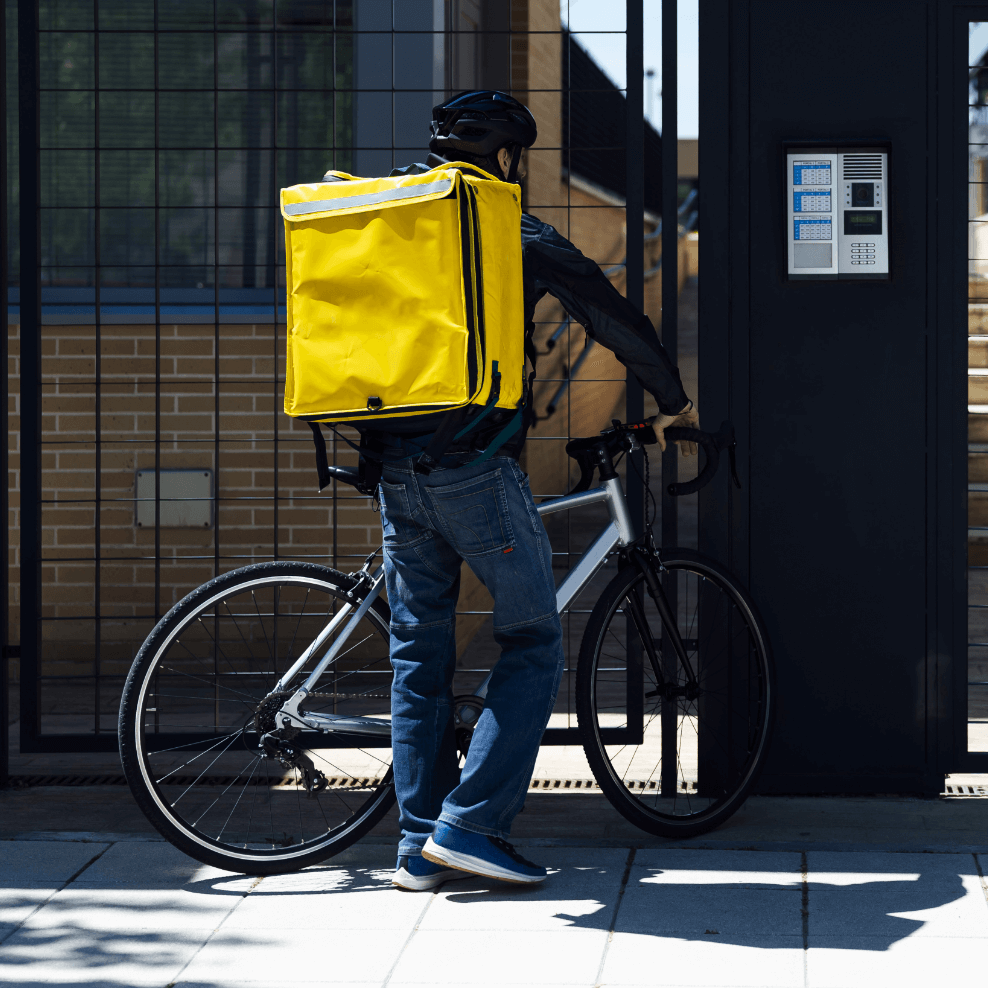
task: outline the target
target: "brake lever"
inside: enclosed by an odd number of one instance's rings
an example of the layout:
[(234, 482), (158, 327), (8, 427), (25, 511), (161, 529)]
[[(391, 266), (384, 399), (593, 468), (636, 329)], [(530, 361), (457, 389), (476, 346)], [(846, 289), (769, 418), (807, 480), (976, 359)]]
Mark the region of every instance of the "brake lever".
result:
[(742, 485), (737, 472), (736, 453), (736, 442), (732, 441), (728, 447), (729, 464), (732, 481), (738, 490), (742, 489)]

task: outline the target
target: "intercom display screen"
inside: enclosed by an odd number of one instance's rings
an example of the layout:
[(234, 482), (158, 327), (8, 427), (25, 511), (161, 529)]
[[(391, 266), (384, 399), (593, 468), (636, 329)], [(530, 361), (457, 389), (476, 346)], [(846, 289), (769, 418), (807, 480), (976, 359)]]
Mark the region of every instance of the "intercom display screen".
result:
[(844, 210), (844, 235), (882, 235), (882, 210)]

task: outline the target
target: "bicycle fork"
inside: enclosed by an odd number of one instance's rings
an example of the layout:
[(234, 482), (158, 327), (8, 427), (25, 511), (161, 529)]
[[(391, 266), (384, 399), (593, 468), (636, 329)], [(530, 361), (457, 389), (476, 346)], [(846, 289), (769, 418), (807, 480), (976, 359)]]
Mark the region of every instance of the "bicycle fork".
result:
[(647, 590), (659, 613), (663, 628), (663, 640), (667, 637), (685, 674), (686, 682), (681, 685), (670, 680), (664, 672), (640, 600), (632, 593), (628, 598), (630, 611), (637, 630), (641, 639), (657, 682), (658, 688), (645, 694), (646, 698), (661, 696), (668, 701), (680, 696), (695, 700), (699, 689), (693, 669), (667, 596), (650, 558), (645, 557), (638, 547), (629, 549), (628, 555), (644, 576)]

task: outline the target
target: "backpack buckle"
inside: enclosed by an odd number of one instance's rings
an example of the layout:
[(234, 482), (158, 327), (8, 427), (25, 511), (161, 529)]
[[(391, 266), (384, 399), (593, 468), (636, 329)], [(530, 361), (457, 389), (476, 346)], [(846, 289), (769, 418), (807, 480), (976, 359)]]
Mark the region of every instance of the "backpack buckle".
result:
[(414, 468), (415, 472), (424, 475), (429, 475), (434, 468), (438, 466), (438, 462), (427, 452), (423, 452), (414, 463)]

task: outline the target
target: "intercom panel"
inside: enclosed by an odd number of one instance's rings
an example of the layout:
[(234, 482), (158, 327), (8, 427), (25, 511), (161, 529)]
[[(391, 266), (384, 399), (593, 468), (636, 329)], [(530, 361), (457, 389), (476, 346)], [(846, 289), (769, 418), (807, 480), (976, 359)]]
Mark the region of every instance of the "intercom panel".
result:
[(889, 276), (888, 223), (888, 148), (807, 148), (789, 147), (786, 159), (786, 182), (788, 273), (789, 280), (887, 280)]

